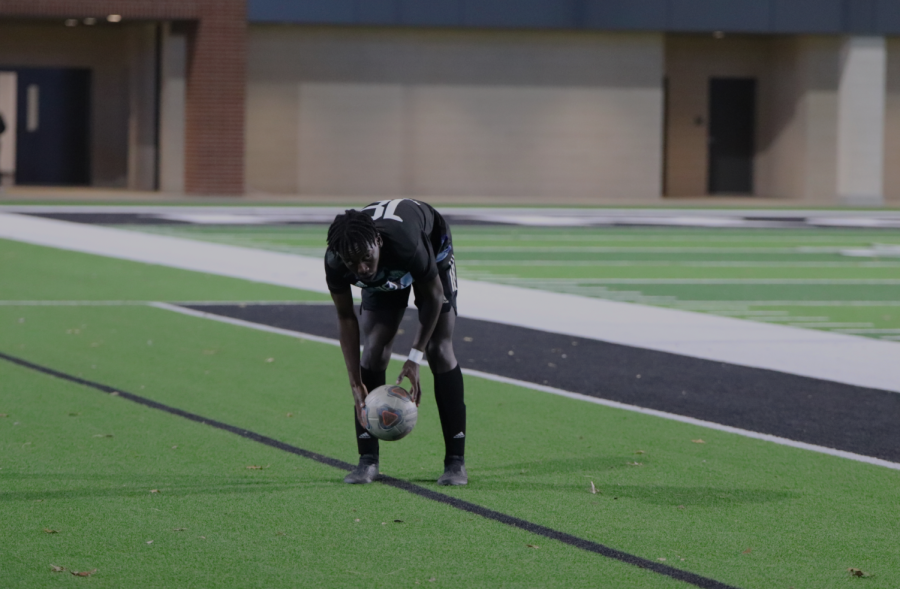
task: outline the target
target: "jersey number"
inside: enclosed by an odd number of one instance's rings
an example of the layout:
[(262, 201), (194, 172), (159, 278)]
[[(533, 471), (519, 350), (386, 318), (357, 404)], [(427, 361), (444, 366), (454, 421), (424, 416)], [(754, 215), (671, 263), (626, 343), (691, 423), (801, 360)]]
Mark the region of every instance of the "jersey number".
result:
[(403, 223), (402, 219), (394, 214), (400, 203), (408, 199), (394, 199), (396, 200), (382, 201), (378, 202), (363, 209), (364, 210), (373, 210), (373, 220), (377, 220), (381, 219), (397, 221)]

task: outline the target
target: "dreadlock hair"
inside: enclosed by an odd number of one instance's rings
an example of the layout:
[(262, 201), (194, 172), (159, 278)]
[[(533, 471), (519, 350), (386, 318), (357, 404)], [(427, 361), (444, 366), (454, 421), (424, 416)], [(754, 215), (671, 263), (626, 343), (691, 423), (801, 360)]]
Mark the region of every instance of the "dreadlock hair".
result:
[(352, 260), (371, 245), (377, 242), (378, 233), (373, 219), (370, 215), (356, 210), (350, 209), (336, 216), (328, 231), (327, 238), (328, 248), (338, 255), (343, 260)]

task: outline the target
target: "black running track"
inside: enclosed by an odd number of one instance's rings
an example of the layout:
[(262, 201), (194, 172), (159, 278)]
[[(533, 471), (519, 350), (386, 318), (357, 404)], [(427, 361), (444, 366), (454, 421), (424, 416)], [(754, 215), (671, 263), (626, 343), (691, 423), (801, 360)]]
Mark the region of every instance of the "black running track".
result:
[[(900, 463), (900, 393), (865, 388), (767, 370), (741, 366), (461, 317), (457, 321), (454, 342), (456, 353), (462, 367), (613, 401), (620, 402)], [(265, 325), (338, 339), (337, 319), (330, 306), (301, 304), (289, 305), (249, 305), (193, 305), (192, 309)], [(410, 348), (417, 321), (414, 308), (405, 315), (394, 349), (403, 353)]]
[[(590, 552), (663, 575), (705, 589), (738, 589), (733, 586), (683, 570), (617, 550), (613, 548), (480, 506), (433, 490), (402, 479), (381, 475), (379, 481), (390, 486), (445, 505)], [(51, 368), (32, 363), (20, 358), (0, 353), (0, 359), (22, 367), (71, 382), (151, 408), (232, 433), (241, 437), (345, 471), (352, 471), (353, 465), (331, 457), (297, 447), (249, 430), (198, 415), (107, 385), (57, 371)]]

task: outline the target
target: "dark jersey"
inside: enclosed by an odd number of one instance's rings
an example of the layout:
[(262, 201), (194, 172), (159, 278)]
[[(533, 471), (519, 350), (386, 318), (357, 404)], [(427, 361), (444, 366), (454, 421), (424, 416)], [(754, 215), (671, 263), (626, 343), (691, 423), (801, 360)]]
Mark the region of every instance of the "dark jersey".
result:
[(331, 292), (345, 292), (352, 284), (371, 291), (395, 291), (410, 287), (415, 281), (426, 282), (431, 280), (442, 270), (449, 266), (452, 256), (452, 241), (449, 227), (441, 215), (430, 205), (409, 198), (375, 202), (361, 211), (371, 214), (383, 243), (380, 250), (379, 265), (375, 278), (368, 282), (364, 282), (346, 267), (337, 254), (328, 249), (325, 256), (326, 281)]

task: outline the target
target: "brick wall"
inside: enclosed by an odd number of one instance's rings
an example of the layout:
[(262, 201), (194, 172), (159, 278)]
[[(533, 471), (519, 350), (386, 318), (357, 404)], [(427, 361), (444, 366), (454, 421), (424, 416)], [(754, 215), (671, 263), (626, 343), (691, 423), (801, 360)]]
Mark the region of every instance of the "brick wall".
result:
[(57, 19), (94, 17), (104, 20), (108, 14), (119, 14), (125, 20), (190, 21), (186, 116), (185, 184), (187, 192), (197, 194), (242, 194), (244, 190), (244, 110), (246, 76), (246, 0), (0, 0), (0, 18), (20, 18)]

